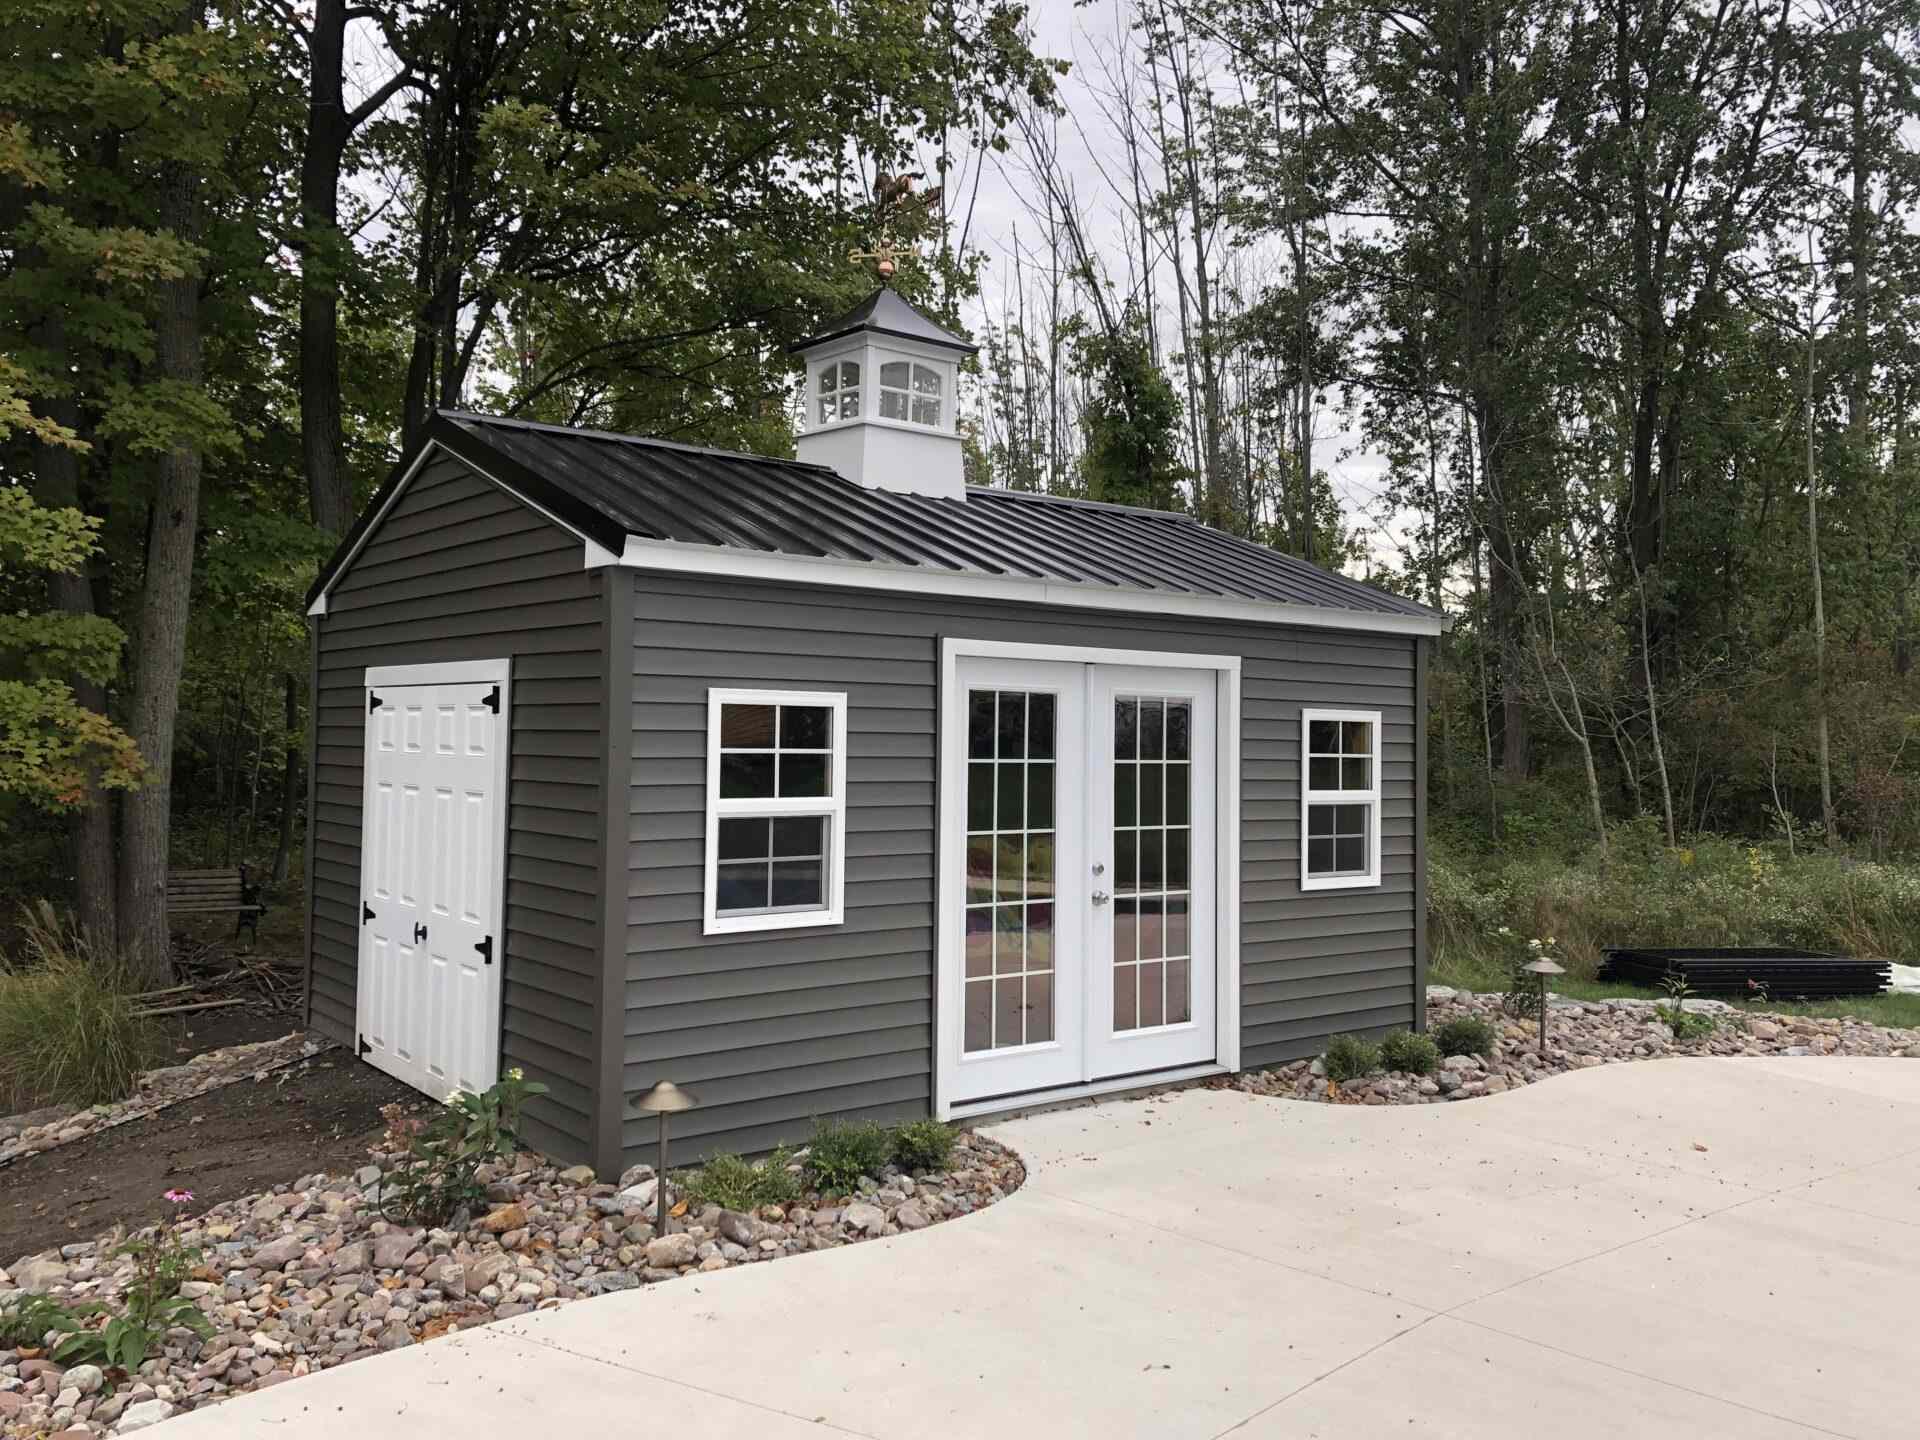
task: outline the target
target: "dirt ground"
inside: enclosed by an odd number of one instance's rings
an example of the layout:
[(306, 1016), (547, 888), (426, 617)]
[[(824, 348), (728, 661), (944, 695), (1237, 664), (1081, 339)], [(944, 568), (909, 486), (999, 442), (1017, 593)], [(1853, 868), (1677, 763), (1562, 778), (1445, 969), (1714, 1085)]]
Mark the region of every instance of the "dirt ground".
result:
[[(425, 1096), (336, 1049), (270, 1075), (262, 1082), (245, 1080), (108, 1131), (0, 1167), (0, 1264), (123, 1224), (133, 1229), (156, 1220), (171, 1209), (161, 1196), (170, 1187), (193, 1190), (196, 1208), (288, 1183), (308, 1173), (350, 1171), (365, 1163), (367, 1148), (383, 1129), (379, 1108), (393, 1102), (426, 1103)], [(283, 1016), (253, 1034), (247, 1027), (261, 1023), (245, 1006), (210, 1015), (177, 1040), (175, 1062), (208, 1047), (209, 1036), (227, 1034), (211, 1043), (223, 1045), (286, 1034), (292, 1027)]]

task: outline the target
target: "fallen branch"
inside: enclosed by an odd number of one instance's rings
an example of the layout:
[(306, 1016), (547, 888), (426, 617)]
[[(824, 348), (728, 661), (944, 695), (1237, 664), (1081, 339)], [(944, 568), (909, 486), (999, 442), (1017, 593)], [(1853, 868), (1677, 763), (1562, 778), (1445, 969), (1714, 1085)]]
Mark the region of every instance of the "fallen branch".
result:
[(136, 1018), (146, 1018), (242, 1005), (248, 1003), (247, 998), (232, 998), (148, 1009), (135, 1012)]

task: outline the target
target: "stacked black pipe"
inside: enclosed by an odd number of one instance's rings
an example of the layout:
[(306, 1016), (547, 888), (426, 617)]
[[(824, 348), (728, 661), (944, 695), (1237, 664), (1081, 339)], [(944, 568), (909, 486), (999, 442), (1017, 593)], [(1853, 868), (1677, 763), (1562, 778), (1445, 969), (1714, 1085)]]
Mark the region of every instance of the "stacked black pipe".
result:
[(1741, 948), (1657, 948), (1608, 948), (1598, 978), (1657, 989), (1676, 974), (1685, 981), (1689, 996), (1728, 999), (1814, 1000), (1876, 995), (1886, 988), (1891, 979), (1889, 962), (1793, 949)]

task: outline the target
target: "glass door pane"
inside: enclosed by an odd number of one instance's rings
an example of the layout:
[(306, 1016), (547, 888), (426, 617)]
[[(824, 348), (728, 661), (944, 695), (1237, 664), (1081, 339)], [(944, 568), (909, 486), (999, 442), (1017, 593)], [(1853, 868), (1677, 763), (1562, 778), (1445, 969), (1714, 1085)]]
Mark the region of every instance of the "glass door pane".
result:
[(1114, 697), (1112, 782), (1113, 924), (1112, 982), (1114, 1031), (1132, 1031), (1188, 1022), (1192, 1016), (1190, 930), (1193, 703), (1189, 698), (1123, 694)]
[(971, 1054), (1051, 1042), (1055, 1032), (1055, 800), (1058, 733), (1056, 697), (1051, 693), (980, 686), (967, 692), (967, 861), (963, 1052)]

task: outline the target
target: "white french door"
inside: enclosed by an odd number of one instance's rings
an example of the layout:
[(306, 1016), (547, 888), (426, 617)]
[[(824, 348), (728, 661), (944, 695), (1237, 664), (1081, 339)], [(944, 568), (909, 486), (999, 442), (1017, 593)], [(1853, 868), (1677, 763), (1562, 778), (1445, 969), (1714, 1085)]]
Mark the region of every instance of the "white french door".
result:
[(1089, 674), (1092, 692), (1090, 823), (1094, 837), (1092, 927), (1089, 937), (1093, 1022), (1089, 1030), (1089, 1079), (1107, 1078), (1211, 1060), (1215, 1055), (1215, 674), (1209, 671), (1095, 665)]
[(440, 1099), (453, 1089), (482, 1091), (498, 1079), (507, 678), (503, 664), (487, 663), (442, 667), (390, 667), (368, 671), (357, 1019), (360, 1052), (370, 1063)]
[(1211, 667), (1149, 667), (1058, 659), (959, 655), (943, 710), (942, 896), (941, 1003), (956, 1020), (941, 1027), (943, 1105), (967, 1105), (1209, 1063), (1217, 1059), (1217, 693), (1221, 672)]

